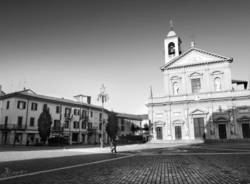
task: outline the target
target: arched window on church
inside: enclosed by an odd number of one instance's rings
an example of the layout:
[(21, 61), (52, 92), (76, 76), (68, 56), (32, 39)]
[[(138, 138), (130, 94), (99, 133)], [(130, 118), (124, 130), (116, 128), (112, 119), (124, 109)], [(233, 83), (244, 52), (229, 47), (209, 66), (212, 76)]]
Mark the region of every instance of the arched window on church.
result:
[(214, 85), (215, 91), (220, 91), (221, 89), (221, 78), (217, 77), (214, 79)]
[(168, 46), (168, 55), (170, 56), (171, 55), (175, 55), (175, 44), (172, 42), (170, 42)]
[(174, 95), (178, 95), (179, 93), (179, 86), (178, 82), (174, 82), (173, 85), (173, 93)]

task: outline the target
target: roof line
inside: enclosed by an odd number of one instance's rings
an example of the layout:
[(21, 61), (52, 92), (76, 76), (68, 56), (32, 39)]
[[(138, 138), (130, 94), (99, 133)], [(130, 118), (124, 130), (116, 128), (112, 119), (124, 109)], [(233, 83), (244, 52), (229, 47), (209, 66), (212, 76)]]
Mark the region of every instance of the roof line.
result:
[[(48, 96), (44, 95), (36, 94), (31, 94), (27, 93), (27, 90), (21, 90), (23, 91), (19, 91), (7, 94), (0, 96), (0, 99), (4, 99), (12, 97), (21, 96), (23, 97), (30, 98), (38, 99), (51, 102), (51, 101), (57, 103), (61, 103), (73, 105), (79, 106), (83, 106), (101, 110), (102, 107), (100, 106), (95, 105), (91, 104), (77, 102), (73, 100), (62, 98)], [(103, 109), (107, 111), (109, 110), (105, 109)]]
[(209, 55), (212, 55), (213, 56), (222, 58), (221, 62), (222, 61), (231, 61), (232, 63), (233, 58), (231, 58), (220, 55), (210, 52), (197, 48), (191, 48), (184, 53), (174, 58), (167, 63), (165, 64), (161, 67), (159, 68), (163, 71), (164, 71), (166, 67), (172, 64), (177, 60), (183, 57), (187, 54), (194, 50), (198, 51), (199, 52), (205, 53)]

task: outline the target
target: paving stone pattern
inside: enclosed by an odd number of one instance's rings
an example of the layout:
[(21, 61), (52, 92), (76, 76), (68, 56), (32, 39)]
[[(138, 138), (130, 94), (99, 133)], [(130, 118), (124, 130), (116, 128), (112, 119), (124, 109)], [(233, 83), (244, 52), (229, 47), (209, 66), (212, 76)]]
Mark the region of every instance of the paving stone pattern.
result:
[(120, 160), (94, 165), (49, 173), (5, 181), (4, 183), (41, 184), (107, 184), (146, 184), (151, 183), (158, 184), (162, 183), (177, 184), (234, 184), (241, 183), (239, 179), (235, 176), (234, 176), (230, 170), (226, 170), (208, 163), (199, 157), (193, 156), (166, 156), (162, 155), (156, 156), (136, 156)]

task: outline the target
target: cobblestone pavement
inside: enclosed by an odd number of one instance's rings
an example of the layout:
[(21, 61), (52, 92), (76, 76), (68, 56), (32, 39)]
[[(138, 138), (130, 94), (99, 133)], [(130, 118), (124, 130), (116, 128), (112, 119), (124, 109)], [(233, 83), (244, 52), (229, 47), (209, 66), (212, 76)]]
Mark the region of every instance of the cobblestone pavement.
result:
[[(44, 146), (40, 147), (36, 146), (22, 146), (16, 147), (4, 146), (0, 146), (0, 163), (3, 162), (8, 162), (22, 160), (39, 159), (48, 158), (52, 158), (68, 156), (86, 155), (97, 154), (101, 154), (110, 153), (110, 147), (108, 146), (102, 148), (95, 146), (91, 146), (81, 145), (79, 146), (68, 146), (64, 148), (65, 147), (52, 147)], [(117, 146), (117, 150), (120, 152), (130, 151), (143, 150), (153, 149), (160, 148), (168, 148), (186, 145), (191, 144), (193, 143), (188, 142), (180, 143), (160, 144), (151, 144), (149, 143), (145, 144), (141, 144), (121, 145)], [(4, 148), (3, 150), (2, 152), (2, 148)]]
[[(131, 157), (106, 162), (98, 164), (90, 165), (57, 171), (13, 179), (2, 181), (0, 183), (31, 184), (35, 183), (38, 184), (58, 184), (97, 184), (129, 184), (133, 183), (138, 184), (144, 184), (151, 183), (158, 184), (162, 183), (179, 184), (218, 184), (235, 184), (233, 183), (245, 184), (250, 183), (250, 154), (248, 148), (242, 149), (244, 147), (225, 147), (229, 149), (225, 153), (225, 155), (221, 155), (221, 150), (226, 148), (222, 146), (218, 147), (213, 147), (213, 151), (210, 155), (206, 155), (204, 150), (212, 148), (203, 146), (199, 155), (192, 155), (193, 152), (198, 153), (195, 147), (189, 147), (190, 151), (185, 151), (188, 147), (184, 147), (172, 150), (168, 149), (160, 149), (138, 152)], [(180, 155), (168, 155), (170, 151), (173, 153), (180, 152), (180, 150), (186, 154)], [(231, 149), (235, 149), (235, 151), (230, 152)]]

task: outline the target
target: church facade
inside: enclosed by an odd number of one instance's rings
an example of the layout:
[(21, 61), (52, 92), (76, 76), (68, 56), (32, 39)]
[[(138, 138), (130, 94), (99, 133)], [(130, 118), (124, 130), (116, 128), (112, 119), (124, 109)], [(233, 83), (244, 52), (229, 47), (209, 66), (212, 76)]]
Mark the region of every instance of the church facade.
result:
[(147, 105), (149, 118), (152, 125), (151, 129), (152, 141), (189, 140), (218, 139), (235, 139), (250, 138), (250, 92), (247, 81), (237, 80), (233, 80), (231, 74), (231, 65), (233, 59), (203, 50), (195, 47), (194, 43), (191, 43), (191, 48), (182, 54), (181, 48), (181, 40), (176, 33), (172, 29), (168, 34), (164, 42), (165, 48), (165, 64), (160, 68), (163, 74), (163, 78), (165, 91), (165, 96), (161, 97), (150, 97)]

